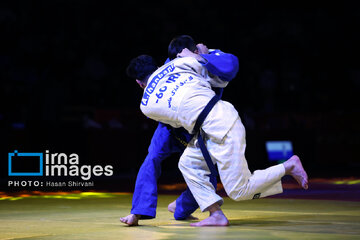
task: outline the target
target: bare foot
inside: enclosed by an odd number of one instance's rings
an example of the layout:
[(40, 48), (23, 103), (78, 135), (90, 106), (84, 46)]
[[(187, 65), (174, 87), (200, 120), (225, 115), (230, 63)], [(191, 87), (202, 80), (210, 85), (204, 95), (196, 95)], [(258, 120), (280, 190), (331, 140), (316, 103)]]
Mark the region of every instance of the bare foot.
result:
[(211, 213), (209, 217), (199, 222), (190, 224), (190, 226), (198, 227), (211, 226), (229, 226), (229, 222), (228, 220), (221, 210), (219, 211), (218, 211)]
[[(174, 213), (176, 209), (176, 200), (172, 202), (168, 205), (168, 211)], [(198, 218), (191, 215), (190, 215), (185, 219), (188, 220), (198, 220)]]
[(285, 162), (284, 161), (285, 172), (287, 175), (291, 175), (299, 184), (302, 188), (307, 189), (308, 189), (308, 178), (307, 174), (304, 169), (300, 160), (298, 156), (294, 155), (290, 158)]
[(126, 224), (130, 226), (138, 226), (138, 220), (140, 219), (140, 215), (132, 214), (129, 215), (125, 217), (120, 218), (120, 220), (121, 222)]
[(168, 211), (174, 213), (176, 209), (176, 200), (172, 202), (168, 205)]

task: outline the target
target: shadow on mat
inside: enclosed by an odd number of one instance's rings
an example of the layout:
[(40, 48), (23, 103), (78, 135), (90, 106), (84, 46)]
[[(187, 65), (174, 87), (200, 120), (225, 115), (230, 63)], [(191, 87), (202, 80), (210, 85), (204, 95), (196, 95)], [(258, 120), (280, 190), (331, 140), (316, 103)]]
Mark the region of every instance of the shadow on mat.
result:
[(302, 222), (281, 220), (270, 220), (256, 219), (250, 220), (252, 219), (231, 219), (230, 221), (229, 219), (230, 226), (251, 226), (264, 227), (283, 226), (292, 226), (307, 225), (310, 223), (306, 222)]
[(255, 226), (284, 226), (295, 225), (295, 223), (292, 223), (288, 221), (280, 221), (262, 220), (253, 220), (235, 219), (231, 219), (233, 220), (229, 220), (230, 226), (244, 226), (248, 225)]

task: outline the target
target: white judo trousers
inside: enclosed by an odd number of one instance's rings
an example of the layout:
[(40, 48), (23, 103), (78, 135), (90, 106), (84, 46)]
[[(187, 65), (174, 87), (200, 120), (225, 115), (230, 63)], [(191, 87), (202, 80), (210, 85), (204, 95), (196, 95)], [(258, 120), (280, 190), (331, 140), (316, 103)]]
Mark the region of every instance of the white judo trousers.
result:
[[(209, 139), (203, 131), (207, 148), (211, 156), (213, 163), (217, 165), (221, 181), (228, 196), (235, 201), (246, 200), (260, 197), (264, 197), (280, 193), (283, 191), (281, 182), (281, 178), (285, 175), (285, 169), (282, 163), (263, 170), (258, 170), (253, 173), (250, 172), (245, 156), (246, 141), (245, 138), (245, 129), (239, 117), (233, 125), (221, 143), (209, 137)], [(194, 196), (202, 212), (206, 211), (209, 206), (215, 203), (223, 204), (223, 200), (216, 192), (208, 177), (210, 171), (205, 161), (200, 149), (197, 145), (197, 138), (195, 137), (188, 145), (181, 157), (179, 163), (179, 167), (187, 184)]]

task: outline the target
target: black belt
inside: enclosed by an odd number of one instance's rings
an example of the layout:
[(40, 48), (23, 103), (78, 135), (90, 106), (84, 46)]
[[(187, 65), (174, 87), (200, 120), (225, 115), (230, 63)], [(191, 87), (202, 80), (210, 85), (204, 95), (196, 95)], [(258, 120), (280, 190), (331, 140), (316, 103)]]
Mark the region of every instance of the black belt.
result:
[(199, 146), (206, 162), (210, 170), (210, 180), (214, 185), (214, 180), (216, 181), (217, 173), (216, 168), (214, 164), (211, 159), (210, 155), (207, 149), (203, 138), (200, 131), (201, 126), (209, 113), (215, 105), (220, 99), (220, 95), (215, 95), (208, 103), (200, 114), (195, 124), (193, 131), (194, 134), (198, 133), (198, 140)]

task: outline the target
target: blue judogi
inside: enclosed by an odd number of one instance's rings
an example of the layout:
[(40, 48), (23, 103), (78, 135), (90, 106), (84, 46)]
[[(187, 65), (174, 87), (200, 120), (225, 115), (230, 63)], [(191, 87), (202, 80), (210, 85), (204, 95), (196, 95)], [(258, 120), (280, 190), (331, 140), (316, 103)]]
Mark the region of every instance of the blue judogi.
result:
[[(133, 196), (131, 213), (141, 215), (141, 219), (148, 219), (155, 218), (156, 214), (157, 200), (157, 181), (161, 173), (161, 162), (172, 154), (177, 153), (182, 153), (187, 145), (183, 143), (188, 143), (193, 136), (184, 129), (180, 128), (175, 129), (163, 123), (159, 123), (157, 128), (154, 133), (148, 150), (148, 154), (139, 170), (137, 177)], [(231, 81), (235, 76), (238, 71), (238, 61), (237, 57), (231, 54), (225, 53), (219, 50), (215, 50), (207, 54), (200, 54), (205, 60), (203, 64), (208, 70), (212, 74), (216, 75), (224, 81)], [(179, 197), (176, 201), (176, 209), (174, 214), (175, 220), (180, 220), (185, 219), (199, 207), (188, 187)], [(216, 190), (216, 176), (209, 177)], [(223, 89), (216, 89), (215, 93), (221, 97)]]

